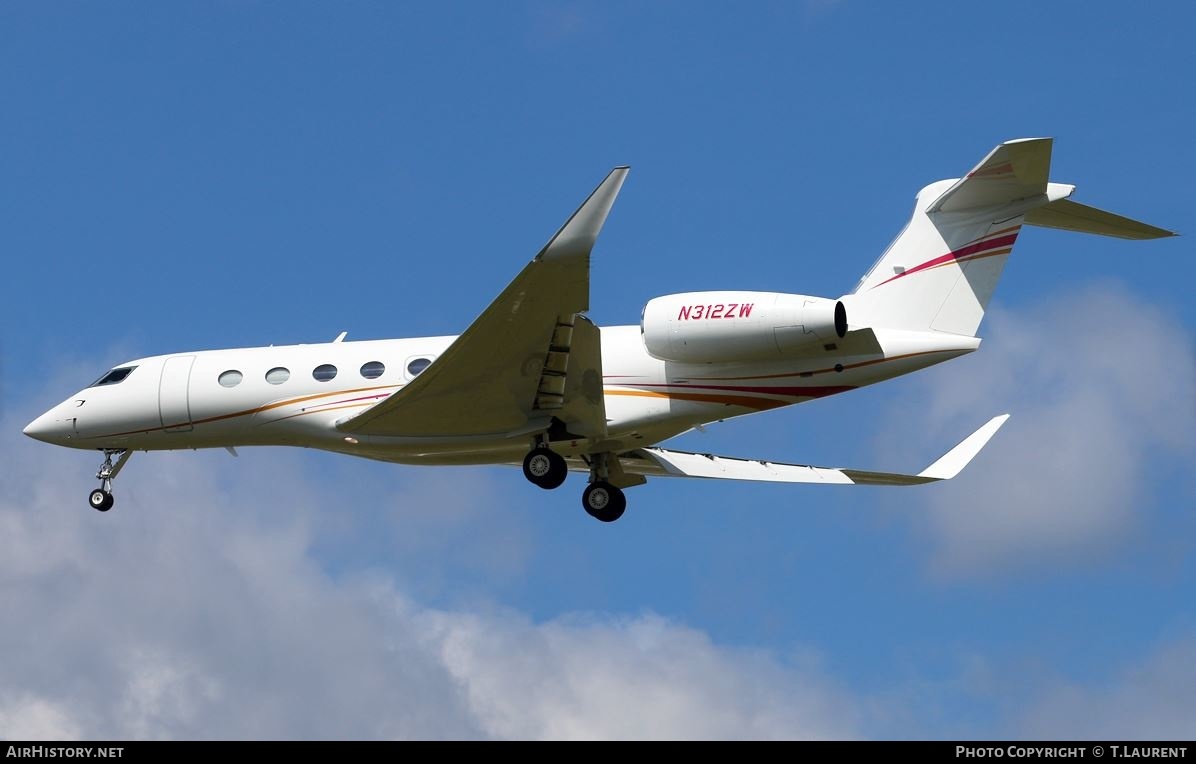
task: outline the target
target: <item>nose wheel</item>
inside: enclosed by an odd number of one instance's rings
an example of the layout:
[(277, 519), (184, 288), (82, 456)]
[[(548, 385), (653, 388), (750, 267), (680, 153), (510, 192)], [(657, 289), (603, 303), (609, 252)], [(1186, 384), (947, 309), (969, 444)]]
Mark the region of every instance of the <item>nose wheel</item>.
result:
[(111, 493), (101, 488), (92, 491), (89, 495), (89, 503), (92, 508), (102, 512), (110, 510), (114, 504), (114, 498)]
[(525, 457), (523, 463), (523, 473), (528, 480), (541, 488), (548, 490), (554, 489), (562, 485), (568, 475), (568, 467), (564, 458), (547, 447), (539, 446), (528, 453)]
[[(101, 512), (107, 512), (113, 507), (115, 502), (112, 492), (113, 480), (126, 463), (132, 454), (132, 450), (116, 449), (103, 449), (105, 459), (95, 477), (101, 481), (100, 487), (90, 492), (88, 500), (89, 506)], [(113, 456), (118, 456), (114, 465)]]

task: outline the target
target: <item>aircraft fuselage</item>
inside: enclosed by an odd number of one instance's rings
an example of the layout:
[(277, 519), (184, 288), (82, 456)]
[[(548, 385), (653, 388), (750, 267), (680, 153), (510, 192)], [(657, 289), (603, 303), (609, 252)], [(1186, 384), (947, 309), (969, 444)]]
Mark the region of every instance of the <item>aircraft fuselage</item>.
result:
[[(518, 460), (527, 450), (531, 433), (495, 433), (464, 436), (346, 436), (335, 424), (403, 389), (453, 342), (453, 336), (200, 351), (148, 357), (120, 364), (117, 369), (133, 368), (120, 382), (88, 386), (45, 413), (27, 427), (25, 433), (47, 442), (80, 449), (159, 450), (278, 445), (303, 446), (394, 462), (416, 464), (460, 464)], [(653, 444), (703, 424), (834, 395), (930, 366), (977, 349), (979, 339), (927, 333), (893, 332), (877, 336), (883, 346), (864, 353), (814, 352), (772, 363), (684, 364), (659, 360), (645, 353), (638, 325), (602, 328), (603, 389), (608, 427), (606, 448), (618, 450)], [(585, 439), (553, 440), (552, 447), (565, 456), (587, 453), (595, 444)]]

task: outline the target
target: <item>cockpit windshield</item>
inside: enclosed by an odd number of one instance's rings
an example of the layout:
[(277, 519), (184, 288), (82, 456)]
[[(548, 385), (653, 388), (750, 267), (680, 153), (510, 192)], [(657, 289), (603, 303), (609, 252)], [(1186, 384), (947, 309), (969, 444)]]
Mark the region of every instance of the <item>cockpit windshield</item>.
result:
[(126, 367), (120, 367), (113, 369), (94, 382), (90, 387), (113, 385), (121, 382), (129, 376), (137, 367), (135, 366), (130, 366)]

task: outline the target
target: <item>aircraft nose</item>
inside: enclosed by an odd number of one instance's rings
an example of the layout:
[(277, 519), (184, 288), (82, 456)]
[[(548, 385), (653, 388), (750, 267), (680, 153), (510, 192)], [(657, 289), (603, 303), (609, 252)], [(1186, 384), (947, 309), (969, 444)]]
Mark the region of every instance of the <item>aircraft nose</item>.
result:
[(50, 424), (47, 420), (47, 416), (43, 414), (31, 422), (23, 429), (23, 433), (28, 436), (37, 440), (46, 441)]
[(68, 433), (68, 428), (65, 422), (60, 421), (52, 415), (54, 411), (49, 411), (38, 417), (26, 426), (23, 431), (25, 435), (37, 440), (49, 443), (59, 443)]

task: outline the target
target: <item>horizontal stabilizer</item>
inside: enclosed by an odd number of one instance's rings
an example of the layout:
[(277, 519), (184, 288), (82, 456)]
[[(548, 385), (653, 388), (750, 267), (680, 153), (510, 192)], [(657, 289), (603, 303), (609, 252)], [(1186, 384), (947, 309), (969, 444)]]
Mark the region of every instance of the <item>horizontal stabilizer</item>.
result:
[(621, 467), (629, 474), (788, 483), (812, 483), (854, 485), (914, 485), (954, 478), (980, 451), (1007, 419), (1009, 415), (1000, 415), (992, 419), (929, 467), (918, 474), (889, 473), (782, 463), (649, 448), (640, 449), (620, 456)]
[(1023, 219), (1026, 224), (1037, 226), (1130, 239), (1150, 239), (1163, 238), (1178, 235), (1173, 232), (1066, 199), (1061, 199), (1028, 211)]

